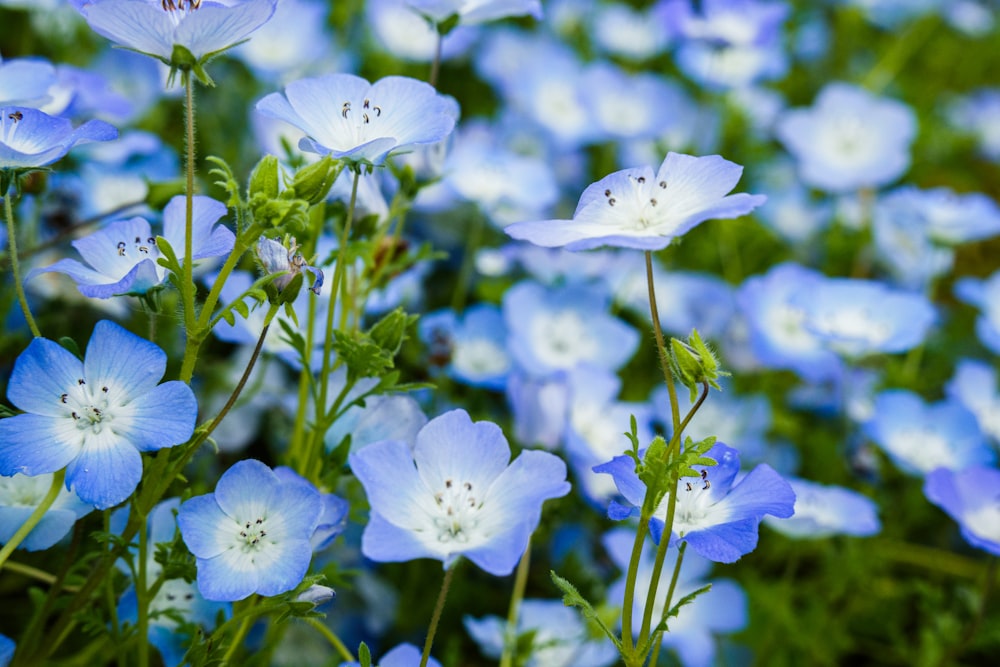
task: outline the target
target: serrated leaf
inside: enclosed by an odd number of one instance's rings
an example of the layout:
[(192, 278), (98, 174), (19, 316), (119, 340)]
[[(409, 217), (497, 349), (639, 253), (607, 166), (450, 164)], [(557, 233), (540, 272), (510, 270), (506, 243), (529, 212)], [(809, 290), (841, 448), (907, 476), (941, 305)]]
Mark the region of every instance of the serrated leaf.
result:
[(550, 570), (550, 576), (553, 582), (564, 594), (562, 599), (565, 606), (579, 608), (585, 617), (599, 626), (620, 651), (621, 647), (621, 641), (608, 627), (592, 605), (583, 597), (572, 583)]

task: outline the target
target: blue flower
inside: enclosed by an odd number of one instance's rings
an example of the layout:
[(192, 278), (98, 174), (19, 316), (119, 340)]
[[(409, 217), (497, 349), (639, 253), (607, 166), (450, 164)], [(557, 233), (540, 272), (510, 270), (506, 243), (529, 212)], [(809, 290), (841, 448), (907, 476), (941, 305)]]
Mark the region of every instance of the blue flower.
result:
[[(696, 466), (695, 470), (705, 472), (702, 479), (682, 479), (678, 488), (671, 546), (684, 540), (694, 551), (712, 561), (729, 563), (752, 551), (757, 545), (759, 523), (766, 514), (782, 518), (792, 516), (796, 496), (789, 484), (767, 464), (760, 464), (738, 482), (733, 484), (741, 465), (738, 451), (718, 442), (705, 454), (718, 462), (716, 466), (708, 467)], [(646, 488), (635, 473), (634, 460), (628, 456), (619, 456), (593, 470), (612, 475), (619, 490), (633, 508), (612, 503), (608, 513), (610, 518), (620, 520), (634, 514), (643, 503)], [(658, 542), (661, 536), (667, 511), (668, 496), (664, 496), (650, 523), (651, 532)]]
[(350, 454), (349, 464), (366, 491), (372, 512), (362, 538), (362, 553), (371, 560), (382, 562), (395, 562), (421, 558), (441, 559), (447, 569), (462, 555), (493, 575), (505, 576), (514, 569), (540, 519), (543, 501), (562, 496), (569, 492), (565, 463), (548, 452), (525, 451), (510, 464), (510, 448), (499, 427), (491, 422), (472, 422), (465, 410), (454, 410), (431, 420), (418, 434), (414, 450), (402, 441), (381, 441)]
[[(422, 653), (418, 647), (408, 643), (403, 643), (386, 652), (377, 663), (377, 667), (418, 667), (421, 661)], [(430, 656), (426, 667), (441, 667), (440, 662)], [(341, 663), (340, 667), (360, 667), (360, 662), (347, 662)]]
[(296, 239), (292, 239), (289, 247), (285, 247), (281, 242), (261, 236), (258, 241), (257, 248), (257, 255), (266, 273), (287, 272), (287, 275), (280, 276), (272, 283), (277, 290), (281, 291), (291, 282), (293, 278), (304, 270), (311, 272), (313, 279), (313, 284), (308, 289), (319, 295), (324, 281), (324, 274), (321, 269), (307, 264), (305, 259), (298, 249)]
[(996, 354), (1000, 354), (1000, 269), (984, 279), (964, 277), (956, 281), (954, 288), (955, 295), (961, 300), (980, 309), (981, 313), (976, 321), (976, 333), (980, 341), (990, 350)]
[(300, 583), (308, 570), (313, 550), (310, 540), (318, 525), (323, 507), (319, 492), (309, 484), (283, 480), (263, 463), (249, 458), (236, 463), (220, 477), (214, 493), (194, 497), (182, 504), (178, 516), (178, 522), (184, 542), (196, 558), (198, 589), (207, 600), (224, 601), (241, 600), (254, 593), (264, 596), (273, 596), (291, 590)]
[(972, 545), (996, 556), (1000, 555), (1000, 472), (995, 468), (974, 466), (960, 471), (956, 471), (940, 468), (929, 473), (925, 479), (924, 490), (926, 497), (960, 524), (962, 536)]
[(55, 84), (56, 78), (55, 71), (52, 65), (46, 61), (39, 59), (16, 59), (0, 62), (0, 105), (16, 105), (37, 106), (42, 102), (47, 101), (49, 88)]
[(419, 335), (429, 349), (431, 365), (446, 366), (446, 373), (456, 381), (473, 386), (502, 390), (506, 385), (511, 366), (511, 360), (506, 348), (506, 328), (499, 308), (490, 304), (478, 304), (468, 308), (460, 317), (450, 310), (437, 311), (421, 317), (419, 324)]
[[(266, 22), (274, 12), (278, 0), (244, 0), (238, 1), (192, 0), (71, 0), (95, 32), (122, 46), (159, 59), (169, 65), (189, 68), (208, 59), (248, 38), (250, 34)], [(194, 57), (195, 63), (175, 62), (175, 46), (183, 47)]]
[(434, 23), (440, 23), (452, 16), (457, 16), (461, 25), (476, 24), (508, 17), (530, 15), (537, 19), (542, 18), (542, 9), (540, 0), (406, 0), (408, 5)]
[(913, 475), (926, 474), (940, 467), (957, 470), (973, 465), (986, 465), (995, 461), (995, 455), (980, 431), (976, 417), (963, 406), (951, 399), (928, 405), (915, 393), (905, 390), (887, 390), (875, 396), (871, 419), (863, 425), (865, 434), (881, 448), (903, 472)]
[(272, 93), (258, 102), (256, 108), (259, 113), (288, 122), (306, 133), (298, 145), (302, 150), (360, 163), (381, 164), (390, 153), (406, 151), (417, 145), (434, 143), (446, 137), (456, 125), (453, 104), (427, 83), (402, 76), (386, 77), (372, 84), (360, 77), (349, 74), (333, 74), (316, 78), (305, 78), (288, 84), (284, 94)]
[[(593, 638), (588, 633), (588, 629), (577, 612), (563, 604), (561, 600), (524, 599), (519, 606), (515, 637), (522, 638), (531, 633), (530, 645), (523, 648), (531, 657), (523, 663), (525, 667), (607, 667), (618, 660), (619, 655), (614, 645), (605, 637)], [(502, 655), (507, 633), (507, 620), (492, 615), (479, 619), (466, 615), (463, 619), (463, 623), (470, 636), (475, 640), (484, 655), (493, 659), (499, 659)], [(522, 643), (518, 642), (518, 651), (522, 649)]]
[[(52, 482), (52, 474), (32, 476), (16, 474), (11, 477), (0, 477), (0, 543), (6, 543), (27, 520), (47, 494)], [(27, 535), (18, 548), (31, 551), (46, 549), (54, 545), (68, 533), (76, 521), (92, 511), (93, 507), (81, 501), (73, 492), (63, 487), (50, 508), (31, 532)]]
[[(53, 272), (65, 273), (75, 280), (81, 293), (86, 296), (106, 299), (120, 294), (141, 295), (161, 285), (166, 277), (166, 269), (156, 263), (160, 255), (150, 224), (144, 218), (137, 217), (113, 222), (88, 236), (71, 243), (90, 267), (74, 259), (63, 259), (48, 267), (29, 272), (28, 279), (40, 273)], [(234, 246), (235, 237), (232, 231), (216, 222), (227, 213), (226, 205), (206, 196), (194, 196), (193, 201), (192, 243), (194, 260), (228, 254)], [(185, 210), (185, 197), (177, 196), (170, 200), (164, 211), (164, 237), (181, 260), (184, 256)]]
[(1000, 386), (998, 386), (998, 372), (995, 366), (979, 361), (964, 358), (958, 362), (954, 375), (944, 389), (949, 398), (959, 403), (975, 415), (982, 432), (996, 443), (1000, 443)]
[(741, 176), (743, 168), (717, 155), (698, 157), (670, 152), (656, 173), (650, 167), (634, 168), (615, 172), (589, 186), (583, 193), (571, 220), (548, 220), (516, 223), (504, 229), (511, 237), (547, 247), (563, 246), (570, 250), (582, 250), (606, 245), (647, 250), (660, 250), (703, 221), (715, 218), (734, 218), (745, 214), (765, 201), (764, 196), (741, 193), (727, 196)]
[(58, 344), (45, 338), (35, 338), (15, 362), (8, 388), (9, 401), (27, 413), (0, 421), (0, 475), (39, 475), (67, 468), (66, 483), (83, 501), (103, 510), (129, 498), (142, 476), (141, 452), (158, 450), (187, 441), (193, 432), (198, 407), (192, 389), (178, 380), (157, 384), (166, 370), (166, 355), (159, 347), (106, 320), (96, 324), (83, 361)]
[(6, 667), (10, 662), (14, 654), (16, 645), (14, 641), (5, 635), (0, 634), (0, 667)]
[(777, 136), (798, 161), (801, 177), (808, 184), (829, 192), (840, 193), (867, 187), (877, 187), (890, 183), (902, 175), (910, 165), (910, 147), (917, 130), (915, 113), (909, 107), (897, 101), (878, 97), (858, 87), (842, 83), (830, 83), (822, 90), (811, 108), (786, 110), (779, 119), (776, 128)]
[(869, 498), (848, 488), (825, 485), (803, 479), (787, 478), (795, 494), (795, 516), (781, 519), (766, 516), (763, 521), (773, 529), (789, 537), (818, 539), (836, 535), (869, 536), (877, 534), (881, 529), (876, 504)]
[(65, 155), (75, 144), (86, 141), (107, 141), (117, 137), (118, 131), (108, 123), (98, 120), (91, 120), (74, 129), (70, 120), (51, 116), (39, 110), (27, 107), (5, 106), (0, 109), (0, 171), (11, 169), (28, 169), (40, 167), (53, 163)]

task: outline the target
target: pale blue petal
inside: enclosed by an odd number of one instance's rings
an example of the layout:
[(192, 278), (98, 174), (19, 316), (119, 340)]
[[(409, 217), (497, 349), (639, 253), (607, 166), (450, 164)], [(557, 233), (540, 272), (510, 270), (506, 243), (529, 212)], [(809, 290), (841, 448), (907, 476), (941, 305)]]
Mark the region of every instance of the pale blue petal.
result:
[[(353, 74), (339, 73), (315, 78), (307, 78), (292, 82), (286, 87), (287, 105), (278, 104), (276, 108), (271, 106), (273, 100), (265, 105), (267, 97), (258, 104), (258, 110), (267, 113), (267, 109), (272, 109), (283, 114), (274, 116), (296, 125), (319, 144), (333, 151), (348, 151), (356, 147), (355, 120), (361, 112), (362, 100), (371, 87), (367, 80)], [(345, 118), (344, 104), (348, 102), (352, 105)]]
[[(21, 543), (18, 548), (28, 551), (34, 551), (47, 549), (55, 544), (67, 534), (76, 522), (77, 518), (74, 512), (67, 510), (53, 509), (46, 513), (35, 527)], [(35, 507), (12, 506), (0, 507), (0, 544), (6, 544), (14, 534), (28, 519), (34, 511)]]
[[(137, 264), (117, 282), (97, 284), (92, 283), (87, 284), (77, 278), (78, 288), (83, 295), (92, 298), (100, 298), (105, 299), (120, 295), (133, 294), (144, 294), (154, 287), (160, 284), (161, 280), (156, 267), (152, 260), (146, 259)], [(71, 277), (75, 277), (67, 271)]]
[(10, 476), (19, 473), (31, 476), (55, 472), (65, 467), (78, 456), (82, 448), (82, 439), (72, 419), (68, 417), (56, 418), (28, 413), (0, 420), (0, 475)]
[(430, 549), (417, 537), (417, 533), (412, 530), (394, 525), (382, 517), (379, 513), (372, 511), (362, 536), (362, 552), (366, 558), (378, 562), (401, 562), (421, 558), (427, 558), (442, 560), (441, 553)]
[[(283, 542), (287, 540), (308, 540), (316, 530), (323, 507), (319, 491), (310, 484), (293, 484), (281, 484), (277, 493), (273, 496), (268, 513), (270, 518), (269, 527), (274, 523), (273, 536)], [(272, 535), (272, 530), (268, 530), (268, 534)]]
[(217, 484), (215, 494), (216, 501), (223, 512), (239, 522), (268, 516), (281, 483), (279, 479), (268, 466), (255, 459), (245, 459), (237, 462), (222, 475)]
[(424, 503), (433, 502), (432, 495), (434, 491), (425, 487), (414, 465), (410, 448), (406, 443), (397, 441), (384, 441), (369, 445), (349, 454), (349, 463), (352, 471), (364, 487), (373, 513), (378, 513), (394, 524), (409, 527), (426, 527), (428, 522), (419, 509)]
[(170, 381), (153, 387), (120, 410), (128, 410), (127, 419), (124, 415), (119, 421), (127, 426), (121, 427), (116, 423), (122, 435), (141, 451), (152, 451), (177, 445), (187, 441), (193, 433), (198, 409), (196, 399), (190, 387), (181, 381)]
[(281, 542), (254, 552), (253, 562), (259, 569), (257, 593), (264, 596), (274, 596), (291, 590), (301, 583), (308, 571), (312, 555), (312, 546), (307, 537), (306, 539), (286, 539)]
[(84, 363), (84, 378), (94, 387), (108, 387), (107, 398), (113, 403), (130, 401), (153, 389), (166, 371), (166, 355), (158, 346), (128, 331), (110, 320), (102, 320), (96, 324), (87, 347)]
[[(128, 253), (135, 246), (134, 239), (139, 238), (143, 243), (153, 236), (149, 222), (140, 217), (134, 217), (129, 219), (112, 222), (105, 227), (85, 237), (73, 241), (72, 245), (84, 260), (105, 278), (101, 282), (112, 282), (125, 275), (137, 261)], [(119, 243), (124, 243), (126, 247), (125, 254), (119, 254)]]
[(14, 405), (24, 411), (52, 417), (69, 417), (66, 407), (61, 400), (61, 395), (75, 388), (79, 379), (84, 377), (83, 364), (77, 357), (54, 341), (42, 338), (34, 338), (25, 350), (17, 357), (8, 385), (8, 400)]
[(492, 422), (473, 422), (466, 411), (460, 409), (447, 412), (429, 421), (418, 433), (413, 455), (420, 477), (429, 488), (437, 490), (449, 479), (462, 483), (468, 482), (475, 488), (486, 489), (504, 472), (510, 459), (510, 448), (500, 428)]
[(75, 491), (82, 501), (92, 504), (99, 509), (108, 509), (126, 500), (133, 492), (141, 479), (142, 471), (142, 459), (137, 449), (128, 442), (112, 433), (110, 429), (106, 428), (98, 434), (89, 434), (85, 446), (75, 460), (67, 466), (66, 481), (67, 487)]
[(635, 472), (635, 461), (629, 456), (624, 455), (615, 457), (609, 462), (593, 467), (595, 473), (611, 474), (619, 491), (629, 503), (637, 507), (641, 507), (646, 493), (646, 488)]
[(702, 556), (716, 562), (729, 563), (734, 562), (747, 553), (753, 551), (757, 544), (758, 538), (758, 519), (747, 519), (713, 526), (684, 535), (682, 540), (688, 542), (691, 548)]
[[(379, 663), (379, 667), (418, 667), (422, 658), (422, 650), (411, 644), (404, 643), (385, 653)], [(428, 657), (427, 667), (441, 667), (440, 663), (432, 657)]]
[(119, 44), (141, 52), (161, 57), (167, 61), (171, 58), (174, 42), (172, 21), (165, 11), (157, 4), (143, 0), (126, 0), (117, 2), (105, 1), (86, 5), (80, 10), (92, 29), (99, 34)]
[(184, 542), (193, 555), (201, 559), (214, 558), (233, 545), (234, 535), (238, 534), (239, 525), (237, 521), (223, 513), (215, 499), (214, 493), (191, 498), (180, 505), (177, 517), (177, 523)]
[(245, 0), (241, 3), (226, 6), (204, 5), (181, 21), (174, 32), (174, 41), (187, 47), (196, 58), (200, 58), (210, 53), (229, 47), (244, 39), (266, 22), (273, 13), (278, 0)]
[(526, 548), (530, 537), (537, 525), (538, 517), (535, 515), (533, 523), (527, 523), (525, 517), (513, 521), (507, 530), (490, 536), (489, 543), (479, 547), (460, 552), (465, 557), (487, 572), (496, 576), (507, 576), (513, 572)]
[(199, 593), (207, 600), (224, 602), (242, 600), (257, 592), (260, 571), (249, 559), (241, 558), (237, 549), (233, 548), (214, 557), (206, 559), (196, 558), (197, 575), (196, 582)]

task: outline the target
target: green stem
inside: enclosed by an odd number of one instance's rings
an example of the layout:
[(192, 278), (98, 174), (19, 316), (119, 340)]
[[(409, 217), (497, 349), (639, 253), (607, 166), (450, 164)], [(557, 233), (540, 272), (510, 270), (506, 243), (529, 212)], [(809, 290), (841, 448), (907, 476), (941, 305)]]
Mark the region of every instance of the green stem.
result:
[(185, 172), (186, 181), (185, 188), (185, 237), (184, 242), (183, 273), (184, 318), (186, 331), (194, 331), (196, 321), (194, 300), (195, 292), (193, 277), (193, 206), (195, 163), (195, 115), (194, 111), (193, 80), (190, 72), (184, 72), (182, 78), (185, 91), (185, 145), (186, 149)]
[(140, 516), (141, 520), (138, 532), (138, 569), (135, 588), (137, 607), (138, 667), (148, 667), (149, 663), (148, 641), (149, 605), (150, 599), (147, 588), (147, 567), (148, 533), (145, 517)]
[[(640, 633), (640, 645), (648, 638), (652, 621), (653, 609), (658, 588), (659, 581), (669, 544), (675, 517), (677, 494), (679, 483), (679, 478), (673, 484), (669, 492), (666, 521), (657, 550), (644, 609), (643, 623)], [(710, 387), (706, 381), (703, 385), (703, 391), (696, 402), (685, 416), (677, 431), (672, 435), (668, 450), (678, 447), (684, 430), (706, 399), (710, 390)], [(672, 593), (668, 593), (668, 599)]]
[(456, 280), (451, 304), (452, 310), (459, 315), (463, 310), (475, 267), (475, 253), (481, 244), (485, 225), (484, 215), (477, 213), (473, 218), (458, 276)]
[(668, 352), (662, 331), (655, 292), (652, 262), (652, 252), (647, 250), (645, 256), (648, 297), (658, 355), (669, 395), (672, 427), (675, 434), (680, 428), (679, 404), (677, 397), (674, 377), (668, 361)]
[(256, 595), (253, 595), (242, 610), (243, 616), (222, 660), (222, 664), (226, 665), (231, 664), (231, 661), (245, 638), (256, 615), (255, 613), (257, 604), (260, 598)]
[(433, 613), (425, 643), (423, 649), (421, 660), (419, 667), (426, 667), (429, 659), (434, 637), (442, 614), (448, 591), (450, 587), (457, 564), (457, 562), (446, 570)]
[(13, 207), (11, 201), (12, 195), (8, 190), (3, 196), (8, 235), (9, 252), (8, 252), (12, 275), (18, 300), (26, 321), (34, 337), (41, 337), (40, 331), (31, 313), (26, 297), (21, 279), (17, 245), (17, 231), (14, 225)]
[[(661, 622), (665, 619), (670, 610), (686, 548), (687, 543), (683, 541), (680, 545), (675, 565), (663, 610), (661, 616)], [(651, 648), (651, 657), (649, 663), (652, 667), (656, 665), (662, 642), (655, 632), (653, 644)]]
[(55, 501), (64, 482), (65, 476), (65, 468), (54, 473), (50, 487), (45, 497), (28, 518), (0, 550), (0, 571), (9, 557), (38, 524)]
[(942, 658), (939, 664), (943, 667), (957, 663), (955, 659), (963, 653), (965, 649), (975, 636), (985, 617), (993, 586), (995, 582), (997, 566), (1000, 557), (993, 556), (989, 559), (986, 569), (983, 575), (984, 579), (981, 588), (980, 603), (973, 618), (967, 626), (956, 644), (950, 648)]
[(633, 613), (635, 589), (639, 563), (641, 562), (642, 551), (650, 520), (650, 516), (643, 514), (640, 518), (626, 575), (626, 584), (623, 602), (622, 615), (622, 652), (624, 657), (631, 654), (634, 648), (634, 641), (632, 628), (633, 622)]
[(436, 88), (439, 77), (442, 54), (443, 35), (438, 30), (436, 41), (434, 58), (432, 62), (428, 83), (432, 86)]
[(517, 624), (520, 604), (523, 598), (527, 581), (527, 577), (530, 567), (530, 559), (531, 545), (530, 540), (519, 563), (515, 577), (514, 585), (508, 611), (507, 621), (502, 653), (499, 665), (503, 667), (511, 667), (516, 648)]
[[(6, 570), (10, 572), (23, 575), (44, 583), (52, 585), (58, 581), (57, 576), (43, 570), (15, 561), (8, 561), (5, 565)], [(63, 589), (73, 593), (78, 588), (74, 587), (64, 587)]]
[(323, 635), (345, 662), (355, 662), (355, 658), (335, 633), (328, 627), (316, 618), (304, 618), (305, 622)]

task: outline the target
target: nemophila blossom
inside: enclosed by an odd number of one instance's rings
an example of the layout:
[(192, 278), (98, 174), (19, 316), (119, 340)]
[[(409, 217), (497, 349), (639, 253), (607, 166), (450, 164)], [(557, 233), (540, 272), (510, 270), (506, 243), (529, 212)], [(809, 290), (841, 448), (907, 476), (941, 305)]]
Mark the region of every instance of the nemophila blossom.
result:
[(512, 357), (523, 370), (534, 375), (544, 375), (559, 371), (570, 370), (581, 364), (589, 364), (610, 370), (617, 370), (631, 358), (639, 343), (638, 331), (609, 313), (610, 300), (605, 294), (591, 286), (575, 285), (549, 289), (537, 283), (525, 281), (512, 286), (504, 295), (502, 309), (509, 334), (508, 344)]
[(587, 67), (583, 79), (584, 91), (591, 113), (603, 135), (609, 140), (652, 138), (661, 133), (665, 123), (664, 112), (670, 113), (681, 106), (686, 95), (679, 86), (659, 75), (646, 72), (631, 74), (608, 62), (599, 61)]
[(299, 143), (301, 150), (360, 163), (381, 164), (392, 153), (404, 152), (416, 146), (440, 141), (452, 131), (456, 121), (453, 104), (425, 82), (401, 76), (388, 76), (373, 83), (352, 74), (333, 74), (315, 78), (305, 78), (290, 83), (283, 93), (271, 93), (256, 103), (258, 113), (288, 122), (306, 133)]
[(264, 596), (273, 596), (294, 589), (307, 573), (313, 550), (310, 540), (318, 525), (323, 508), (319, 492), (310, 484), (284, 480), (258, 460), (248, 459), (237, 462), (220, 477), (214, 493), (194, 497), (181, 504), (177, 519), (183, 540), (196, 559), (198, 589), (207, 600), (224, 601), (242, 600), (254, 593)]
[(795, 298), (804, 315), (804, 326), (814, 334), (830, 349), (849, 358), (857, 358), (872, 354), (903, 352), (921, 344), (937, 319), (936, 311), (927, 296), (893, 289), (878, 281), (842, 278), (827, 278), (817, 281), (809, 291), (799, 291)]
[(739, 309), (746, 321), (752, 351), (759, 364), (772, 368), (790, 369), (807, 379), (814, 381), (832, 378), (840, 372), (841, 362), (835, 353), (825, 345), (821, 337), (807, 326), (807, 317), (804, 303), (825, 278), (817, 272), (793, 263), (784, 263), (772, 267), (765, 275), (749, 277), (737, 291), (736, 299)]
[(540, 519), (543, 501), (568, 494), (570, 487), (566, 480), (566, 466), (558, 457), (546, 452), (527, 450), (510, 463), (510, 448), (499, 427), (491, 422), (473, 422), (464, 410), (453, 410), (429, 421), (418, 434), (415, 448), (398, 441), (382, 441), (350, 454), (350, 467), (365, 489), (372, 510), (362, 538), (362, 552), (369, 560), (395, 562), (423, 558), (441, 559), (446, 569), (462, 556), (493, 575), (504, 576), (512, 572)]
[(955, 253), (953, 249), (939, 245), (931, 239), (921, 197), (912, 195), (920, 192), (913, 189), (901, 189), (877, 200), (872, 221), (872, 235), (876, 252), (881, 261), (890, 271), (898, 284), (907, 289), (923, 291), (938, 277), (947, 273), (953, 265)]
[(468, 25), (482, 23), (507, 17), (529, 15), (537, 19), (542, 18), (542, 8), (540, 0), (406, 0), (407, 4), (414, 10), (436, 24), (439, 24), (456, 15), (460, 24)]
[[(439, 39), (439, 33), (430, 21), (416, 13), (404, 0), (369, 0), (365, 5), (366, 24), (382, 49), (403, 60), (418, 62), (429, 62), (434, 60)], [(448, 61), (467, 52), (480, 35), (479, 28), (472, 26), (458, 25), (441, 38), (441, 61)]]
[(25, 58), (13, 60), (0, 61), (0, 106), (16, 105), (36, 107), (48, 97), (49, 88), (54, 84), (56, 80), (54, 67), (48, 62), (42, 59)]
[[(519, 606), (516, 626), (511, 636), (521, 639), (530, 633), (532, 641), (526, 646), (523, 639), (517, 642), (519, 654), (522, 650), (531, 656), (522, 663), (525, 667), (608, 667), (620, 658), (614, 645), (605, 636), (593, 637), (589, 635), (587, 627), (577, 612), (563, 604), (561, 600), (524, 599)], [(496, 616), (488, 616), (478, 619), (467, 615), (463, 617), (463, 625), (486, 657), (496, 660), (500, 659), (508, 637), (507, 620)]]
[[(53, 474), (45, 474), (34, 476), (16, 474), (10, 477), (0, 477), (0, 544), (6, 544), (18, 529), (23, 525), (42, 502), (51, 487)], [(92, 506), (81, 501), (74, 492), (62, 487), (53, 504), (30, 533), (23, 539), (18, 548), (31, 551), (46, 549), (52, 546), (68, 534), (75, 522), (93, 510)]]
[(863, 425), (865, 434), (881, 448), (903, 472), (912, 475), (926, 474), (939, 467), (956, 470), (970, 466), (990, 464), (995, 460), (995, 454), (985, 441), (974, 415), (952, 399), (927, 405), (917, 394), (907, 390), (886, 390), (875, 397), (872, 419)]
[[(766, 514), (782, 518), (792, 516), (795, 496), (789, 484), (767, 464), (760, 464), (734, 484), (740, 465), (739, 451), (717, 442), (705, 455), (717, 461), (716, 467), (695, 466), (695, 470), (703, 474), (703, 478), (683, 478), (678, 485), (675, 515), (671, 545), (684, 541), (698, 554), (713, 561), (729, 563), (752, 551), (757, 545), (759, 523)], [(612, 503), (608, 511), (610, 519), (621, 520), (637, 513), (645, 498), (646, 487), (636, 474), (634, 460), (629, 456), (619, 456), (593, 470), (612, 475), (619, 490), (631, 507)], [(669, 500), (667, 493), (656, 510), (650, 523), (651, 532), (657, 541), (661, 538)]]
[(108, 141), (117, 137), (118, 131), (108, 123), (98, 120), (91, 120), (75, 128), (70, 120), (51, 116), (39, 110), (27, 107), (5, 106), (0, 109), (0, 171), (37, 168), (48, 165), (60, 159), (76, 144), (87, 141)]
[[(642, 61), (655, 56), (663, 51), (674, 36), (673, 31), (668, 29), (665, 14), (666, 3), (659, 2), (646, 9), (636, 9), (627, 4), (615, 2), (613, 3), (600, 3), (595, 6), (586, 8), (584, 16), (589, 24), (588, 34), (592, 37), (596, 46), (605, 53), (634, 61)], [(548, 17), (551, 21), (553, 12), (550, 6)]]
[(955, 295), (963, 301), (978, 308), (981, 312), (976, 321), (976, 333), (980, 341), (990, 350), (996, 354), (1000, 354), (1000, 271), (996, 271), (985, 279), (979, 279), (968, 277), (959, 279), (954, 286)]
[(982, 88), (951, 103), (948, 114), (953, 126), (973, 135), (977, 139), (979, 153), (989, 160), (1000, 164), (1000, 88)]
[(494, 305), (482, 303), (470, 307), (459, 316), (450, 310), (439, 311), (421, 317), (418, 327), (420, 337), (428, 348), (429, 362), (433, 367), (443, 367), (450, 377), (465, 384), (499, 390), (504, 388), (512, 366), (512, 361), (506, 347), (506, 329), (500, 309)]
[(616, 172), (589, 186), (582, 194), (572, 220), (548, 220), (518, 223), (504, 229), (511, 237), (547, 247), (563, 246), (570, 250), (582, 250), (606, 245), (651, 250), (661, 249), (703, 221), (715, 218), (734, 218), (745, 214), (765, 201), (764, 196), (741, 193), (727, 196), (741, 176), (743, 168), (718, 156), (695, 157), (670, 152), (656, 173), (649, 167), (628, 169)]
[(881, 530), (877, 507), (871, 499), (856, 491), (844, 487), (825, 485), (803, 479), (786, 478), (795, 493), (794, 516), (786, 518), (764, 517), (764, 523), (775, 530), (791, 538), (820, 539), (835, 535), (847, 535), (861, 537), (875, 535)]
[[(683, 667), (709, 667), (716, 663), (717, 640), (716, 635), (736, 632), (743, 629), (748, 621), (748, 602), (746, 594), (736, 582), (728, 579), (711, 577), (712, 588), (682, 609), (679, 616), (669, 619), (669, 631), (662, 634), (662, 646), (675, 652)], [(706, 585), (712, 565), (710, 561), (695, 554), (689, 553), (684, 557), (672, 603)], [(634, 530), (616, 528), (605, 534), (601, 541), (610, 558), (623, 573), (628, 570), (635, 538)], [(643, 552), (638, 563), (633, 611), (633, 620), (642, 618), (654, 566), (653, 550), (646, 548)], [(624, 575), (609, 586), (607, 603), (622, 606), (627, 579)], [(653, 610), (654, 625), (664, 614), (665, 597), (661, 594), (654, 602)], [(676, 552), (670, 552), (664, 562), (663, 573), (673, 572), (676, 562)], [(637, 638), (640, 631), (640, 623), (633, 623), (633, 631)]]
[(567, 424), (570, 394), (566, 372), (560, 372), (544, 377), (537, 377), (516, 369), (508, 378), (506, 396), (512, 414), (515, 437), (518, 442), (551, 449), (555, 448), (562, 442)]
[(998, 386), (998, 374), (995, 366), (979, 361), (968, 359), (958, 361), (953, 378), (944, 386), (947, 396), (961, 404), (976, 416), (981, 430), (996, 443), (1000, 443), (1000, 386)]
[[(416, 646), (408, 643), (404, 643), (395, 647), (383, 655), (381, 659), (374, 663), (378, 667), (419, 667), (422, 657), (422, 651)], [(431, 656), (427, 660), (427, 667), (441, 667), (441, 663)], [(357, 662), (345, 662), (340, 664), (340, 667), (361, 667), (361, 663)]]
[[(192, 638), (179, 621), (196, 624), (204, 630), (214, 628), (219, 613), (230, 616), (230, 604), (206, 600), (198, 591), (194, 583), (180, 578), (164, 580), (149, 603), (148, 641), (159, 651), (165, 665), (177, 665), (181, 663)], [(172, 498), (158, 503), (149, 513), (146, 523), (148, 549), (146, 553), (146, 571), (147, 583), (156, 581), (162, 575), (163, 567), (155, 558), (155, 544), (172, 543), (178, 530), (175, 516), (180, 504), (180, 498)], [(122, 594), (117, 610), (120, 621), (135, 624), (138, 617), (138, 604), (134, 583)], [(120, 532), (128, 520), (129, 508), (125, 507), (112, 514), (111, 525), (113, 531)], [(130, 578), (134, 573), (122, 559), (115, 563), (121, 572)], [(137, 547), (129, 547), (134, 559), (139, 556)]]
[(925, 479), (924, 492), (927, 498), (942, 509), (960, 525), (962, 535), (970, 545), (1000, 557), (1000, 471), (995, 468), (974, 466), (961, 470), (937, 469), (929, 473)]
[(54, 341), (36, 337), (15, 362), (8, 387), (8, 400), (26, 413), (0, 420), (0, 475), (38, 475), (66, 468), (66, 486), (75, 491), (81, 500), (102, 510), (124, 501), (134, 491), (142, 475), (142, 451), (154, 451), (185, 442), (192, 435), (198, 407), (192, 389), (179, 380), (158, 384), (166, 369), (166, 355), (158, 346), (137, 336), (110, 321), (97, 322), (82, 361)]
[(798, 161), (801, 177), (807, 184), (829, 192), (837, 193), (886, 185), (900, 177), (910, 165), (910, 145), (915, 137), (917, 126), (915, 114), (908, 106), (895, 100), (878, 97), (856, 86), (842, 83), (830, 83), (822, 90), (811, 108), (786, 110), (779, 119), (776, 128), (776, 135)]
[[(278, 0), (70, 0), (95, 32), (126, 48), (157, 58), (168, 65), (183, 68), (198, 67), (211, 58), (245, 40), (271, 17)], [(188, 52), (179, 55), (178, 47)]]
[[(48, 267), (32, 271), (28, 277), (47, 272), (57, 272), (67, 274), (76, 281), (80, 292), (86, 296), (106, 299), (118, 295), (142, 295), (163, 284), (168, 270), (156, 263), (161, 254), (156, 243), (156, 235), (148, 222), (140, 217), (116, 221), (89, 235), (71, 243), (87, 264), (71, 259), (63, 259)], [(233, 232), (217, 221), (227, 213), (227, 206), (206, 196), (194, 196), (193, 201), (192, 244), (193, 256), (195, 260), (226, 255), (232, 250), (236, 239)], [(185, 197), (176, 195), (166, 206), (163, 217), (163, 235), (180, 260), (184, 260), (185, 238)]]

